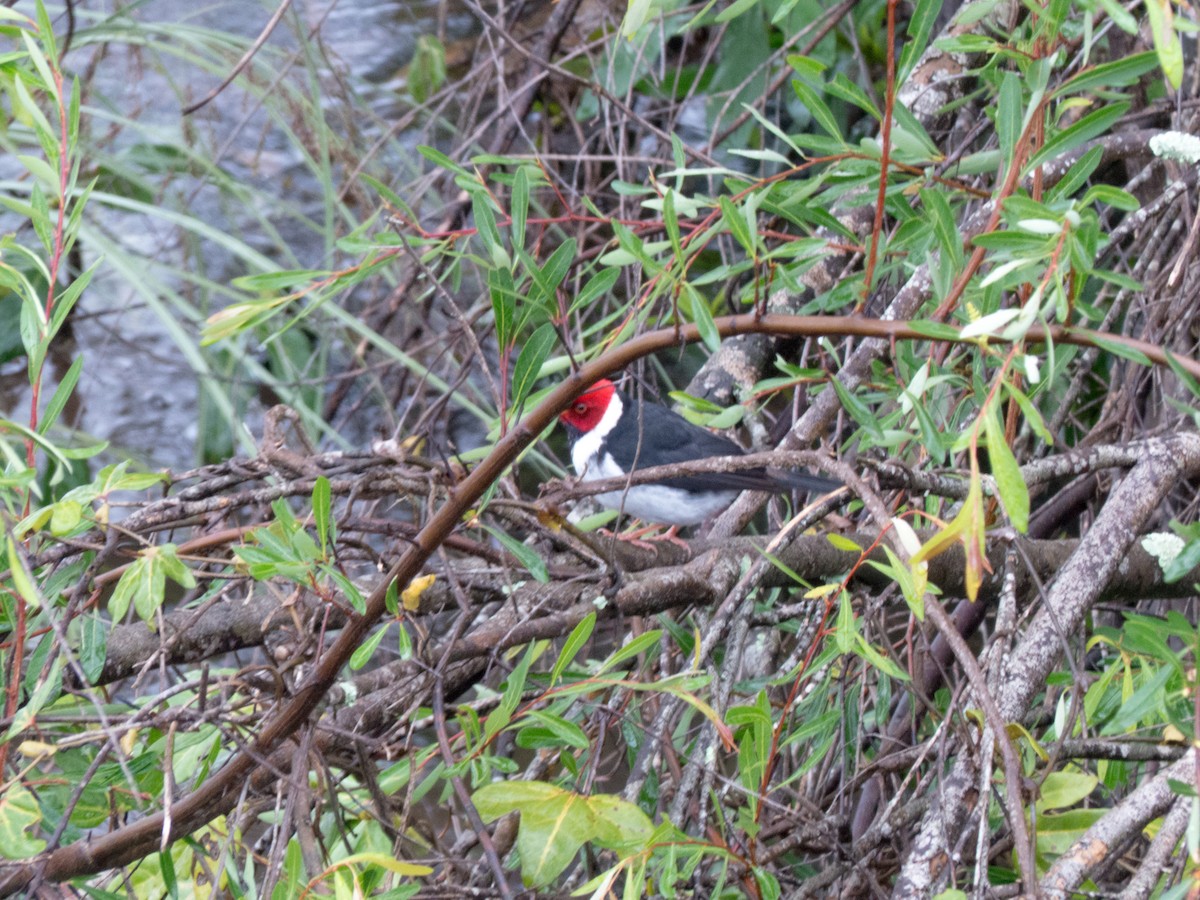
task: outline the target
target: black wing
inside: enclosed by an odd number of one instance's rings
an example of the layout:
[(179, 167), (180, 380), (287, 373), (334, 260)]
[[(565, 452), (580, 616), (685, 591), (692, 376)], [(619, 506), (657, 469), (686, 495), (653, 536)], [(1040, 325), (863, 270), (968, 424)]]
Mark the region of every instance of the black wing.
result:
[[(711, 457), (744, 455), (745, 451), (729, 438), (694, 425), (675, 412), (664, 407), (642, 405), (622, 394), (624, 410), (619, 424), (605, 443), (605, 448), (621, 468), (629, 471), (635, 467), (643, 469), (656, 465), (668, 465)], [(825, 492), (840, 487), (840, 483), (803, 472), (782, 471), (777, 473), (757, 468), (738, 472), (708, 473), (664, 479), (661, 483), (667, 486), (692, 491), (750, 490), (784, 492), (794, 489)]]

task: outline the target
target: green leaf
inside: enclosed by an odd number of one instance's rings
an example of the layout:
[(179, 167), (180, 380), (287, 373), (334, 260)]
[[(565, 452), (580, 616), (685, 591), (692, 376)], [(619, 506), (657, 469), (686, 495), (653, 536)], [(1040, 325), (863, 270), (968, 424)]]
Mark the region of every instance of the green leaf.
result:
[(630, 0), (625, 14), (622, 21), (620, 32), (621, 38), (632, 39), (637, 32), (648, 20), (654, 5), (653, 0)]
[(706, 346), (711, 352), (716, 353), (720, 346), (720, 335), (706, 300), (690, 283), (684, 282), (681, 287), (688, 300), (692, 320), (699, 330), (702, 339)]
[(587, 797), (588, 808), (595, 818), (595, 835), (593, 842), (600, 846), (615, 850), (622, 855), (640, 850), (648, 845), (655, 831), (652, 821), (638, 806), (613, 795), (601, 794)]
[(62, 291), (57, 295), (48, 325), (47, 337), (52, 338), (56, 336), (79, 298), (90, 284), (98, 266), (93, 264), (76, 278)]
[(1158, 61), (1169, 84), (1178, 92), (1182, 83), (1184, 63), (1181, 39), (1174, 25), (1174, 12), (1170, 0), (1144, 0)]
[(909, 561), (914, 566), (935, 557), (949, 549), (954, 543), (961, 543), (965, 553), (965, 567), (964, 571), (965, 591), (969, 600), (975, 601), (982, 582), (986, 563), (985, 544), (985, 523), (981, 483), (976, 460), (972, 454), (971, 475), (968, 486), (968, 493), (954, 519), (930, 538)]
[(660, 629), (652, 629), (634, 638), (616, 651), (597, 668), (596, 675), (600, 675), (615, 668), (626, 660), (644, 652), (648, 652), (657, 645), (662, 633)]
[(530, 195), (530, 189), (525, 167), (518, 167), (515, 175), (511, 193), (510, 209), (511, 225), (511, 243), (514, 253), (523, 249), (525, 245), (526, 226)]
[[(6, 742), (32, 726), (38, 713), (47, 706), (57, 700), (62, 692), (62, 664), (61, 657), (56, 657), (50, 665), (49, 671), (43, 674), (40, 666), (32, 667), (26, 678), (26, 688), (32, 692), (29, 700), (15, 714), (6, 732), (0, 740)], [(53, 648), (52, 643), (46, 645), (49, 653)]]
[(569, 238), (560, 244), (541, 267), (534, 265), (529, 269), (536, 288), (535, 297), (549, 315), (557, 313), (557, 292), (577, 255), (577, 241), (573, 238)]
[(844, 654), (852, 652), (857, 646), (855, 639), (858, 635), (857, 625), (853, 611), (852, 598), (848, 591), (842, 590), (840, 594), (839, 604), (834, 635), (836, 647), (839, 653)]
[(550, 674), (549, 683), (552, 686), (558, 681), (567, 667), (590, 638), (595, 626), (597, 618), (596, 613), (592, 612), (583, 618), (575, 627), (567, 638)]
[(735, 1), (720, 11), (715, 18), (716, 23), (722, 23), (727, 22), (743, 14), (758, 5), (759, 0), (733, 0)]
[(407, 85), (409, 92), (417, 103), (423, 104), (442, 87), (446, 79), (446, 70), (445, 49), (435, 35), (427, 33), (418, 35), (413, 57), (407, 70)]
[(505, 268), (493, 268), (488, 273), (488, 282), (493, 311), (497, 341), (505, 353), (512, 346), (511, 341), (515, 339), (514, 331), (515, 311), (517, 296), (511, 273)]
[(1099, 783), (1099, 779), (1093, 775), (1082, 772), (1056, 771), (1049, 773), (1041, 784), (1036, 804), (1039, 815), (1049, 810), (1072, 807), (1089, 796)]
[[(1103, 203), (1125, 212), (1134, 211), (1140, 208), (1140, 202), (1130, 193), (1114, 186), (1099, 184), (1091, 187), (1080, 202), (1085, 205), (1093, 203)], [(1093, 148), (1100, 152), (1102, 148)]]
[(357, 647), (351, 657), (349, 664), (352, 670), (360, 669), (369, 662), (389, 628), (388, 623), (374, 631), (367, 640)]
[(513, 410), (519, 410), (524, 401), (528, 396), (540, 375), (542, 367), (558, 339), (556, 328), (550, 323), (544, 323), (532, 333), (521, 350), (514, 367), (511, 382), (511, 402)]
[(28, 606), (36, 609), (41, 606), (41, 596), (27, 567), (24, 555), (19, 550), (15, 539), (10, 533), (7, 537), (7, 553), (10, 576), (17, 591)]
[(923, 206), (928, 212), (928, 222), (932, 225), (941, 253), (956, 267), (963, 257), (963, 242), (951, 208), (943, 192), (922, 188), (919, 192)]
[(297, 887), (307, 882), (307, 875), (303, 858), (303, 853), (299, 840), (295, 837), (291, 837), (288, 842), (284, 856), (283, 868), (286, 877), (276, 883), (272, 896), (272, 900), (294, 900), (294, 896), (299, 893)]
[(61, 379), (38, 424), (38, 432), (44, 435), (57, 422), (58, 418), (71, 396), (77, 383), (83, 367), (83, 357), (79, 356), (72, 363), (70, 367)]
[(1069, 127), (1050, 138), (1032, 158), (1026, 166), (1026, 171), (1031, 171), (1038, 166), (1065, 153), (1074, 148), (1107, 132), (1123, 117), (1130, 107), (1129, 102), (1118, 102), (1098, 109), (1086, 115)]
[(604, 268), (589, 279), (584, 285), (571, 305), (571, 311), (575, 311), (589, 306), (603, 295), (609, 294), (620, 275), (620, 270), (616, 268)]
[(552, 881), (566, 869), (584, 843), (591, 841), (619, 852), (631, 852), (645, 847), (654, 832), (653, 824), (637, 807), (618, 797), (608, 795), (584, 796), (541, 782), (516, 781), (488, 783), (473, 794), (472, 800), (483, 821), (488, 822), (514, 811), (521, 813), (517, 842), (522, 867), (522, 879), (527, 886), (544, 886)]
[(993, 406), (989, 405), (984, 415), (984, 420), (989, 458), (998, 493), (1011, 522), (1019, 532), (1025, 533), (1028, 528), (1030, 505), (1029, 493), (1014, 455), (1006, 440), (1003, 428)]
[(327, 476), (321, 475), (315, 481), (312, 493), (312, 505), (314, 520), (318, 535), (318, 539), (322, 557), (328, 553), (328, 541), (333, 524), (331, 509), (331, 486)]
[(539, 651), (537, 644), (530, 644), (518, 663), (509, 674), (505, 683), (505, 690), (500, 703), (487, 718), (483, 734), (485, 739), (489, 739), (506, 727), (519, 705), (524, 692), (529, 669)]
[(566, 869), (584, 843), (594, 835), (594, 824), (582, 797), (545, 784), (549, 790), (536, 802), (523, 801), (510, 793), (514, 783), (494, 783), (485, 786), (475, 793), (473, 801), (485, 821), (497, 817), (492, 811), (499, 809), (502, 815), (517, 809), (520, 813), (520, 824), (517, 837), (517, 845), (521, 860), (523, 881), (528, 887), (547, 885)]
[(1070, 167), (1065, 175), (1047, 193), (1047, 200), (1051, 202), (1057, 199), (1070, 197), (1074, 195), (1078, 189), (1084, 185), (1098, 167), (1103, 158), (1103, 148), (1098, 145), (1088, 150)]
[(1055, 857), (1066, 853), (1081, 836), (1107, 812), (1104, 808), (1081, 809), (1059, 814), (1048, 813), (1037, 818), (1036, 849), (1040, 855)]
[(393, 579), (388, 585), (385, 594), (385, 606), (388, 612), (394, 616), (398, 616), (400, 612), (399, 603), (399, 587), (397, 580)]
[(943, 6), (941, 0), (917, 0), (907, 27), (907, 39), (904, 43), (897, 69), (897, 83), (901, 84), (905, 82), (917, 60), (926, 49), (931, 33)]
[(524, 718), (536, 724), (525, 725), (516, 735), (516, 744), (525, 749), (537, 749), (551, 747), (569, 747), (577, 749), (586, 749), (591, 745), (587, 736), (579, 726), (560, 717), (537, 710), (531, 710)]
[(1047, 237), (1027, 233), (1012, 231), (996, 231), (979, 234), (972, 238), (972, 243), (980, 247), (1014, 253), (1026, 253), (1043, 254), (1047, 248)]
[(682, 264), (684, 257), (679, 223), (675, 205), (675, 192), (668, 189), (663, 198), (662, 210), (664, 226), (675, 258)]
[(96, 684), (102, 673), (107, 652), (108, 626), (98, 613), (85, 613), (80, 616), (80, 648), (79, 661), (85, 677), (90, 684)]
[(912, 329), (920, 334), (935, 340), (945, 340), (956, 341), (959, 336), (959, 329), (951, 325), (925, 320), (914, 320), (908, 324)]
[[(840, 142), (844, 141), (837, 120), (817, 92), (808, 85), (795, 78), (792, 82), (792, 87), (798, 98), (820, 127), (833, 138)], [(794, 58), (789, 57), (789, 63), (795, 66)]]
[(1024, 117), (1022, 105), (1022, 80), (1016, 72), (1006, 71), (1002, 78), (996, 112), (996, 130), (1001, 150), (1001, 154), (1007, 166), (1011, 166), (1016, 146), (1021, 133)]
[(34, 837), (31, 833), (43, 820), (41, 808), (33, 794), (16, 781), (9, 784), (0, 797), (0, 854), (9, 859), (20, 860), (35, 856), (46, 848), (46, 842), (40, 838)]
[(745, 217), (742, 210), (735, 206), (728, 196), (721, 196), (718, 201), (721, 211), (723, 223), (749, 256), (753, 258), (757, 256), (757, 248), (756, 237)]
[(885, 438), (875, 414), (868, 407), (845, 387), (838, 378), (834, 378), (830, 381), (843, 407), (856, 423), (881, 444), (885, 442)]
[(838, 534), (830, 533), (825, 536), (827, 541), (836, 549), (840, 551), (854, 553), (861, 553), (862, 549), (856, 542), (849, 538)]
[(889, 560), (888, 564), (867, 560), (869, 565), (896, 582), (900, 588), (907, 604), (917, 620), (923, 622), (925, 618), (924, 597), (924, 585), (919, 587), (914, 570), (925, 564), (918, 563), (916, 567), (911, 568), (902, 563), (893, 550), (885, 544), (881, 547)]
[(1136, 82), (1140, 77), (1159, 65), (1159, 56), (1154, 51), (1146, 51), (1110, 62), (1088, 68), (1068, 80), (1052, 94), (1052, 99), (1066, 94), (1087, 92), (1099, 87), (1107, 88), (1128, 86)]
[(1152, 367), (1152, 362), (1146, 354), (1136, 348), (1130, 347), (1121, 342), (1092, 334), (1091, 338), (1097, 347), (1116, 356), (1127, 359), (1147, 367)]
[(524, 544), (505, 532), (483, 523), (484, 529), (503, 545), (506, 550), (513, 555), (522, 566), (540, 583), (547, 583), (549, 578), (545, 562), (540, 557), (532, 548)]
[(82, 520), (83, 506), (79, 501), (65, 499), (54, 504), (49, 526), (50, 532), (56, 536), (66, 535), (75, 530)]
[(840, 98), (862, 110), (877, 121), (881, 121), (881, 115), (871, 99), (862, 88), (839, 71), (830, 83), (826, 83), (826, 91), (830, 94)]
[(1042, 441), (1049, 445), (1054, 443), (1053, 437), (1048, 430), (1041, 414), (1027, 394), (1020, 390), (1010, 383), (1005, 382), (1003, 386), (1007, 394), (1016, 401), (1030, 426)]
[(508, 256), (504, 249), (489, 196), (482, 190), (476, 190), (472, 195), (472, 208), (476, 231), (485, 251), (484, 257), (492, 261), (494, 265), (507, 265)]

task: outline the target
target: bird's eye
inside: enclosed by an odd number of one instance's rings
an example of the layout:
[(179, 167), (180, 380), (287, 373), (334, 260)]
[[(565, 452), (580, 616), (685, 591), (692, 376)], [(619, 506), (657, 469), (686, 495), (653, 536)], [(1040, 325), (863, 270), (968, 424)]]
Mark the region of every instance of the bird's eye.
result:
[(575, 404), (574, 411), (579, 415), (584, 415), (588, 410), (587, 403), (579, 402)]

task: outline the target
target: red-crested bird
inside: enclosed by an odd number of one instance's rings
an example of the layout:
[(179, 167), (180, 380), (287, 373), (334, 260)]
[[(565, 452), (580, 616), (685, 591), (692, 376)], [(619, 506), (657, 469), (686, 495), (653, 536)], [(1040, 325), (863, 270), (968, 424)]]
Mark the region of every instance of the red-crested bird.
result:
[[(559, 417), (568, 430), (573, 468), (582, 481), (624, 476), (635, 470), (714, 457), (745, 455), (745, 450), (728, 438), (696, 425), (666, 407), (652, 403), (642, 403), (618, 391), (612, 381), (603, 378), (582, 394)], [(733, 472), (696, 474), (669, 478), (662, 481), (599, 494), (596, 499), (602, 504), (646, 521), (679, 526), (699, 524), (727, 507), (743, 491), (785, 492), (796, 489), (824, 493), (841, 486), (838, 482), (803, 472), (769, 472), (765, 467)]]

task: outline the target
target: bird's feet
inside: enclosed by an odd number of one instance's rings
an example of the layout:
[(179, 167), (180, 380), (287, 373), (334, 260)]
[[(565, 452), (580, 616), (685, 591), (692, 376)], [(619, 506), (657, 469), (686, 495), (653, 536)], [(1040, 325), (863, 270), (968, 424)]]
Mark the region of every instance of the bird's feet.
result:
[(684, 549), (690, 551), (690, 546), (678, 536), (679, 525), (671, 525), (666, 532), (656, 533), (661, 526), (651, 524), (617, 533), (608, 532), (617, 540), (627, 542), (646, 550), (656, 550), (655, 544), (663, 542), (671, 543)]

